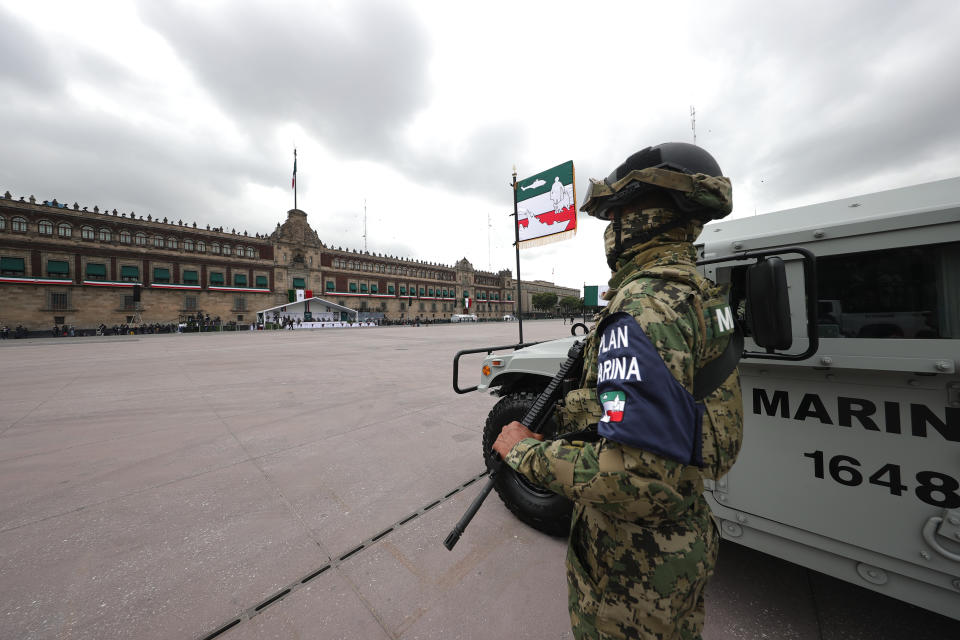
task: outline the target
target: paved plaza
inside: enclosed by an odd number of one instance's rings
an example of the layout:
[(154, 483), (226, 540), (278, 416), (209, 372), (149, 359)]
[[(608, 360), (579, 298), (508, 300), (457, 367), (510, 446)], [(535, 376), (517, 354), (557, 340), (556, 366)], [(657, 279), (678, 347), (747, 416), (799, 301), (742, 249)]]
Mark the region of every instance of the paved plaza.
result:
[[(471, 323), (433, 326), (16, 340), (0, 341), (0, 639), (223, 639), (286, 638), (428, 640), (570, 638), (563, 564), (565, 541), (547, 537), (519, 523), (492, 494), (452, 553), (441, 543), (480, 488), (482, 420), (497, 398), (476, 393), (457, 396), (451, 386), (452, 357), (456, 350), (517, 342), (517, 324)], [(708, 591), (707, 640), (762, 638), (835, 639), (960, 637), (960, 623), (726, 542), (717, 574)], [(525, 341), (569, 336), (569, 327), (557, 320), (524, 322)], [(461, 387), (476, 384), (480, 355), (461, 366)]]

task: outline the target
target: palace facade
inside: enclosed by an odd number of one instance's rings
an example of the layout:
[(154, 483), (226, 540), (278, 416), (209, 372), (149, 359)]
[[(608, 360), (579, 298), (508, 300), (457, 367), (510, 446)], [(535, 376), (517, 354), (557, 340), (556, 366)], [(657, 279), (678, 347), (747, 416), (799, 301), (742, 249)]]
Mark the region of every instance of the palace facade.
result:
[[(268, 235), (199, 226), (179, 220), (159, 219), (59, 203), (12, 197), (8, 191), (0, 200), (0, 325), (22, 325), (32, 330), (67, 324), (82, 329), (126, 323), (176, 323), (198, 314), (246, 324), (255, 320), (257, 312), (296, 299), (296, 290), (360, 311), (360, 318), (382, 318), (388, 321), (426, 320), (439, 322), (459, 313), (472, 313), (483, 319), (498, 319), (515, 313), (516, 282), (508, 268), (495, 273), (477, 270), (464, 258), (453, 266), (325, 245), (307, 222), (307, 214), (299, 209), (288, 210), (287, 219)], [(552, 291), (560, 297), (581, 295), (578, 290), (538, 281), (521, 285), (523, 312), (529, 311), (533, 292)]]

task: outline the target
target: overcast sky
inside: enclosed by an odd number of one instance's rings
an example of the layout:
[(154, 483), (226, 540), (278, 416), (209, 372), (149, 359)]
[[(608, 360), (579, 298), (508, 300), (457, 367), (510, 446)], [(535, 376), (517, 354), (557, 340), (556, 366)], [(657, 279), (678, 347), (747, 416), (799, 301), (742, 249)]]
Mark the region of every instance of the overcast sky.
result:
[[(603, 177), (634, 151), (663, 141), (693, 141), (689, 107), (695, 106), (697, 142), (713, 154), (734, 185), (735, 217), (960, 175), (960, 79), (960, 2), (874, 0), (779, 2), (402, 2), (346, 0), (328, 2), (0, 1), (0, 193), (35, 197), (268, 234), (293, 206), (291, 179), (294, 145), (298, 150), (298, 204), (325, 245), (361, 249), (366, 206), (368, 251), (451, 264), (465, 256), (477, 269), (514, 269), (511, 175), (516, 164), (520, 179), (573, 159), (579, 207), (589, 177)], [(521, 251), (521, 275), (573, 287), (606, 282), (601, 222), (581, 215), (576, 239)]]

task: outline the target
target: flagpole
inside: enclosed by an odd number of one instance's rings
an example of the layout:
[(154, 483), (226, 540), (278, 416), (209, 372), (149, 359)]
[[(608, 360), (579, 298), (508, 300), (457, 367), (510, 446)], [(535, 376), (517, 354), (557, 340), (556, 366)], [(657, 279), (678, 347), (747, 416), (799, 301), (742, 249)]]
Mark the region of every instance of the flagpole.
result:
[(522, 315), (522, 303), (521, 292), (519, 238), (519, 225), (517, 195), (517, 174), (516, 167), (513, 167), (512, 182), (514, 206), (514, 211), (513, 216), (515, 219), (515, 243), (516, 257), (517, 279), (517, 305), (516, 309), (519, 331), (519, 343), (523, 344)]
[(297, 163), (297, 153), (295, 147), (294, 152), (294, 159), (295, 157), (293, 172), (294, 201), (294, 209), (297, 209), (297, 187), (296, 183)]

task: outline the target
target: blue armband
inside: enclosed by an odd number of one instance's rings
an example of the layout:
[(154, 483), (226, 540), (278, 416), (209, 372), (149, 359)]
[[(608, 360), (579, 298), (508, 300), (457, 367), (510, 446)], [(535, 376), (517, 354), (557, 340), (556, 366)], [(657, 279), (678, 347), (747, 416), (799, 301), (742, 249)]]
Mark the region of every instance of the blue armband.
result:
[(670, 372), (653, 343), (633, 316), (623, 311), (607, 316), (597, 329), (599, 334), (597, 393), (605, 413), (598, 425), (598, 433), (607, 439), (645, 450), (686, 465), (702, 466), (702, 419), (705, 409)]

